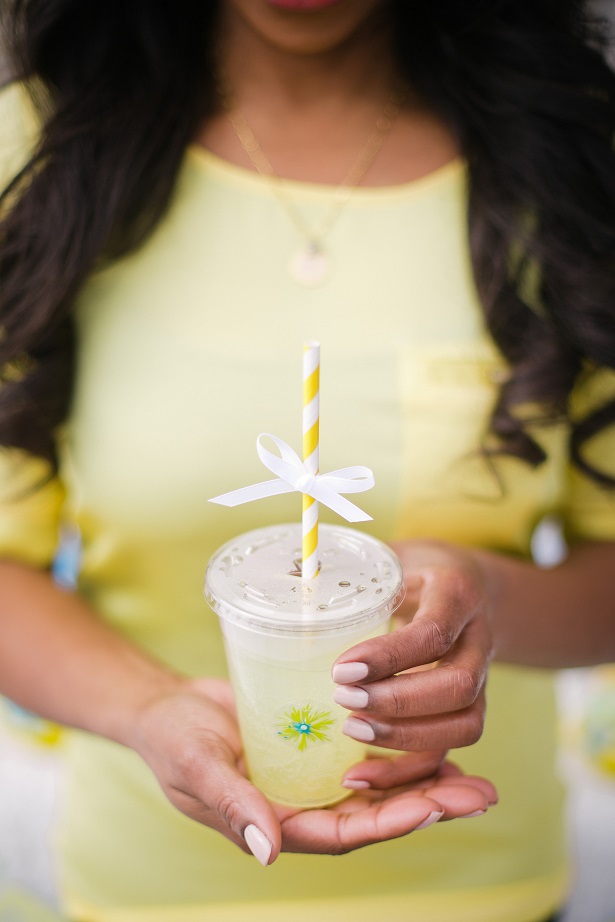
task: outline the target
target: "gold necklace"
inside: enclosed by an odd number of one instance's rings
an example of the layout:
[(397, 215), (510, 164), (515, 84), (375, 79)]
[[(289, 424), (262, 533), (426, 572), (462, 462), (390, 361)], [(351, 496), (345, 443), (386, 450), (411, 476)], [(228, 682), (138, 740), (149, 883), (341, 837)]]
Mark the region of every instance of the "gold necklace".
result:
[(314, 227), (310, 225), (289, 194), (285, 180), (277, 174), (246, 120), (242, 110), (234, 103), (229, 86), (218, 79), (218, 93), (240, 144), (258, 173), (268, 180), (271, 190), (284, 209), (302, 242), (299, 248), (292, 254), (288, 265), (291, 276), (300, 284), (311, 287), (320, 285), (329, 278), (332, 270), (332, 259), (325, 247), (325, 238), (376, 157), (388, 135), (399, 112), (406, 95), (406, 89), (401, 83), (396, 85), (366, 142), (332, 195), (330, 204), (322, 218)]

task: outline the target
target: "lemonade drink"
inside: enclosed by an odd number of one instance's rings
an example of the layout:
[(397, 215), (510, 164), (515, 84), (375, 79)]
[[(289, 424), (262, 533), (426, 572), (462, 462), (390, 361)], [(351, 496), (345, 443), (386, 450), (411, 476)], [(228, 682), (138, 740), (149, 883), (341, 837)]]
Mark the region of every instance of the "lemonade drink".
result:
[[(303, 636), (299, 652), (305, 657), (298, 662), (290, 656), (286, 662), (277, 662), (262, 654), (258, 656), (227, 643), (227, 655), (234, 689), (246, 760), (251, 779), (270, 799), (293, 806), (314, 807), (332, 803), (352, 793), (340, 787), (341, 776), (351, 765), (363, 758), (366, 746), (344, 735), (340, 729), (349, 712), (333, 701), (332, 663), (355, 639), (323, 654), (310, 655), (309, 649), (317, 640)], [(386, 620), (370, 637), (387, 629)]]
[(209, 563), (205, 595), (221, 620), (249, 776), (268, 798), (279, 803), (306, 808), (332, 804), (351, 793), (339, 785), (346, 769), (364, 757), (365, 745), (345, 736), (340, 728), (349, 711), (333, 702), (332, 664), (341, 652), (363, 639), (386, 632), (391, 614), (403, 599), (402, 573), (398, 560), (388, 546), (354, 529), (321, 524), (319, 544), (320, 574), (312, 580), (302, 580), (300, 573), (301, 525), (271, 526), (241, 535), (218, 550)]

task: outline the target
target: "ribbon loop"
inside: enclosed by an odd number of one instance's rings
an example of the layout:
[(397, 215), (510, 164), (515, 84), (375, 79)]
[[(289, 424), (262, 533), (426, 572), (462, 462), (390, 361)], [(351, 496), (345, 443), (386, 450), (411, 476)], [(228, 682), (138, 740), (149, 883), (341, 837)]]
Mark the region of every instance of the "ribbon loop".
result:
[[(227, 506), (233, 506), (274, 495), (290, 492), (297, 492), (307, 495), (331, 509), (350, 522), (368, 521), (373, 518), (340, 494), (364, 492), (372, 488), (375, 482), (372, 470), (363, 466), (352, 466), (323, 474), (313, 473), (286, 442), (268, 433), (260, 433), (256, 444), (258, 456), (266, 468), (276, 475), (276, 479), (262, 482), (217, 496), (208, 501)], [(263, 438), (270, 438), (280, 453), (277, 455), (265, 448), (262, 443)]]

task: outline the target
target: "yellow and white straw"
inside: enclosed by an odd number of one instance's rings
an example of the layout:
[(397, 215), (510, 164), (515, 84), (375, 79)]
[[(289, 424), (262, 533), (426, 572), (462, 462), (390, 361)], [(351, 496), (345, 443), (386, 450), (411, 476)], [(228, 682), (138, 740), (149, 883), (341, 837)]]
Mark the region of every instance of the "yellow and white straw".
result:
[[(369, 521), (371, 517), (342, 494), (363, 492), (374, 487), (374, 473), (365, 466), (355, 465), (320, 474), (319, 469), (319, 429), (320, 345), (314, 341), (304, 344), (303, 368), (303, 459), (284, 441), (270, 433), (260, 433), (256, 445), (258, 457), (275, 478), (231, 491), (212, 498), (210, 502), (232, 507), (263, 498), (295, 491), (303, 493), (302, 538), (302, 577), (310, 580), (318, 575), (318, 507), (322, 504), (350, 522)], [(262, 442), (266, 439), (273, 443), (275, 452), (268, 450)]]
[[(316, 342), (309, 342), (304, 344), (303, 364), (303, 462), (309, 473), (315, 476), (319, 473), (319, 405), (320, 367), (320, 344)], [(302, 577), (309, 579), (316, 577), (318, 573), (318, 502), (311, 496), (303, 494), (302, 535)]]

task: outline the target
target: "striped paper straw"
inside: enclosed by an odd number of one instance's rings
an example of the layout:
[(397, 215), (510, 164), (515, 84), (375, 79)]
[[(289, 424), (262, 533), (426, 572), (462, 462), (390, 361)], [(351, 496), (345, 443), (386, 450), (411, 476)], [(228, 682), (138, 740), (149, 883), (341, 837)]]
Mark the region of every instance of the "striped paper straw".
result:
[[(303, 364), (303, 462), (311, 475), (319, 474), (319, 388), (320, 366), (320, 344), (316, 342), (304, 343)], [(312, 497), (303, 494), (302, 534), (302, 578), (313, 579), (318, 574), (318, 504)]]

